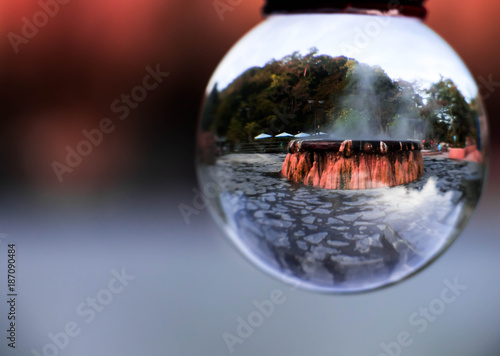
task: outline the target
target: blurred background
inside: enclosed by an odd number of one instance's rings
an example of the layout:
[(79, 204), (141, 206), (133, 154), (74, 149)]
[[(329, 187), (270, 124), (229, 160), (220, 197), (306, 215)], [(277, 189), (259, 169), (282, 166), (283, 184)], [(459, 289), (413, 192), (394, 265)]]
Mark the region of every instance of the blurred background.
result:
[[(10, 349), (2, 336), (1, 355), (43, 355), (43, 347), (53, 342), (48, 335), (62, 331), (67, 323), (74, 320), (83, 331), (57, 352), (61, 355), (230, 355), (223, 336), (226, 332), (237, 336), (238, 317), (247, 318), (256, 308), (253, 302), (268, 299), (275, 288), (283, 292), (286, 299), (249, 337), (234, 345), (234, 354), (247, 355), (390, 355), (380, 344), (390, 345), (403, 330), (412, 334), (412, 345), (392, 349), (393, 355), (499, 355), (500, 281), (498, 201), (500, 194), (499, 141), (500, 86), (499, 3), (486, 0), (429, 0), (427, 24), (451, 44), (466, 62), (481, 88), (489, 118), (491, 147), (489, 180), (477, 210), (461, 237), (435, 264), (415, 277), (389, 289), (357, 296), (328, 296), (294, 290), (255, 269), (231, 247), (204, 209), (187, 224), (178, 210), (179, 204), (192, 205), (196, 183), (194, 165), (194, 137), (197, 117), (205, 87), (218, 62), (240, 37), (261, 21), (262, 0), (224, 1), (228, 8), (221, 18), (215, 9), (216, 1), (128, 0), (11, 2), (0, 0), (0, 103), (2, 110), (0, 132), (0, 269), (7, 264), (7, 243), (15, 243), (18, 249), (18, 329), (16, 350)], [(113, 277), (111, 270), (123, 270), (136, 278), (88, 323), (76, 311), (79, 304), (97, 296)], [(408, 318), (440, 296), (446, 282), (456, 279), (468, 288), (419, 334)], [(84, 137), (81, 131), (97, 129), (110, 117), (114, 130), (96, 141), (101, 142), (58, 179), (54, 171), (54, 162), (65, 163), (69, 153), (66, 147), (76, 148)], [(155, 88), (144, 92), (136, 89), (148, 72), (160, 72)], [(0, 329), (8, 330), (7, 303), (0, 303)], [(142, 101), (123, 109), (128, 94), (140, 94)], [(6, 299), (6, 272), (0, 276), (0, 300)], [(38, 15), (42, 9), (50, 15)]]

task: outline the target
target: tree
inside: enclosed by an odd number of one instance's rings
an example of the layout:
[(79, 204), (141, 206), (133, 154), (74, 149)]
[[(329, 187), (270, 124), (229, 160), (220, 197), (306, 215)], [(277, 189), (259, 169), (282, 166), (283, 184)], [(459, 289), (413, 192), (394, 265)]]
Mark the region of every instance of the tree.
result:
[(219, 103), (219, 92), (217, 88), (217, 82), (212, 89), (212, 90), (206, 99), (205, 103), (201, 117), (201, 127), (203, 131), (207, 131), (216, 118), (217, 110)]
[(303, 56), (298, 51), (279, 59), (272, 59), (262, 67), (251, 67), (221, 91), (215, 86), (208, 96), (201, 120), (202, 130), (212, 130), (220, 137), (226, 136), (229, 141), (236, 143), (251, 140), (260, 132), (275, 133), (275, 126), (279, 124), (279, 130), (294, 133), (308, 130), (313, 126), (315, 110), (310, 107), (309, 100), (322, 101), (321, 107), (317, 108), (318, 120), (322, 131), (334, 131), (338, 138), (362, 138), (378, 136), (399, 138), (420, 137), (424, 131), (424, 126), (428, 126), (427, 138), (463, 145), (467, 136), (477, 135), (475, 120), (477, 110), (473, 102), (469, 105), (452, 80), (443, 78), (425, 90), (415, 83), (392, 79), (382, 68), (365, 64), (344, 56), (336, 57), (319, 54), (315, 47)]
[(260, 132), (262, 130), (259, 124), (254, 121), (247, 123), (244, 127), (244, 131), (246, 135), (248, 143), (249, 141), (250, 143), (253, 139), (253, 137), (257, 136)]
[(346, 83), (337, 97), (334, 114), (340, 121), (351, 122), (357, 118), (359, 126), (358, 129), (353, 128), (352, 134), (359, 136), (373, 135), (375, 132), (384, 135), (388, 135), (390, 126), (393, 122), (399, 109), (402, 96), (401, 88), (379, 67), (372, 67), (352, 60), (345, 63), (347, 67)]
[(465, 146), (467, 136), (477, 139), (477, 130), (475, 120), (475, 112), (467, 102), (452, 80), (441, 78), (441, 80), (430, 87), (427, 92), (429, 96), (428, 102), (424, 111), (424, 114), (429, 121), (433, 133), (432, 137), (436, 136), (436, 129), (441, 131), (445, 125), (448, 131), (446, 136), (449, 143), (459, 146)]
[(226, 137), (228, 141), (234, 143), (232, 144), (237, 144), (245, 140), (245, 132), (242, 125), (241, 120), (240, 120), (235, 117), (233, 117), (230, 121), (230, 122), (229, 126), (227, 130)]

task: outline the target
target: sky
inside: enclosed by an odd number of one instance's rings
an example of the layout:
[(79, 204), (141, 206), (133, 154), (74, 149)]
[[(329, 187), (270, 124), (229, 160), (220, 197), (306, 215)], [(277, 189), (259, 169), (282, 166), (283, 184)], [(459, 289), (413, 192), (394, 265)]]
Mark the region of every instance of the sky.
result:
[(367, 64), (381, 66), (392, 79), (401, 79), (416, 83), (424, 89), (442, 77), (452, 79), (465, 97), (471, 99), (477, 95), (477, 87), (468, 69), (453, 49), (441, 38), (418, 19), (398, 17), (340, 14), (316, 14), (312, 15), (273, 15), (252, 30), (232, 48), (219, 65), (211, 79), (207, 88), (208, 93), (216, 82), (219, 89), (223, 89), (247, 69), (256, 66), (264, 66), (270, 59), (280, 59), (298, 50), (303, 55), (309, 53), (309, 48), (316, 47), (319, 54), (326, 54), (334, 57), (343, 55)]

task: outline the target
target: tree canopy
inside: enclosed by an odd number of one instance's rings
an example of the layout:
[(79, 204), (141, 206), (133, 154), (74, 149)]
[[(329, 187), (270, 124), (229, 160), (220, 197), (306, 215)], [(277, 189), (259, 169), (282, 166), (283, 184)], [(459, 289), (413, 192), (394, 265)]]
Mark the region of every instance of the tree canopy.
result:
[[(265, 132), (274, 135), (284, 131), (294, 134), (301, 132), (312, 132), (316, 129), (346, 138), (388, 137), (407, 138), (425, 138), (445, 141), (457, 144), (465, 144), (465, 136), (478, 134), (475, 125), (476, 110), (468, 103), (452, 81), (444, 78), (424, 90), (409, 82), (390, 78), (382, 68), (365, 64), (344, 56), (334, 57), (319, 54), (315, 47), (306, 55), (295, 52), (279, 60), (273, 59), (262, 67), (251, 67), (220, 92), (216, 84), (207, 98), (201, 120), (202, 131), (211, 130), (219, 137), (226, 137), (231, 143), (250, 142), (257, 133)], [(317, 128), (313, 127), (316, 119)]]

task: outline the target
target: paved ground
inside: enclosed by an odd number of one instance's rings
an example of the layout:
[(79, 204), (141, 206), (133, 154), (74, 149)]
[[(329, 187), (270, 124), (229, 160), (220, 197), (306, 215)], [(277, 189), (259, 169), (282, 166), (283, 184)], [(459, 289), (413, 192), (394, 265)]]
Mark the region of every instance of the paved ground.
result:
[(422, 266), (455, 237), (458, 226), (466, 221), (477, 201), (477, 191), (480, 187), (479, 176), (473, 172), (479, 167), (474, 163), (458, 162), (440, 158), (424, 158), (425, 175), (419, 181), (403, 186), (379, 189), (355, 191), (326, 190), (290, 183), (279, 175), (285, 154), (233, 154), (222, 157), (210, 171), (221, 189), (213, 204), (226, 222), (226, 227), (234, 232), (247, 249), (248, 253), (279, 273), (296, 278), (313, 288), (336, 290), (361, 290), (378, 286), (401, 279)]

